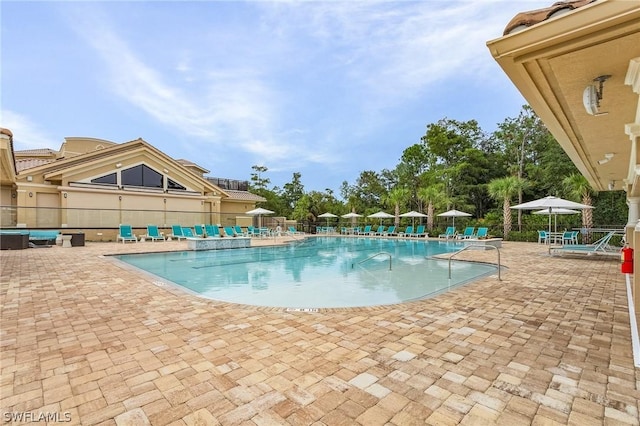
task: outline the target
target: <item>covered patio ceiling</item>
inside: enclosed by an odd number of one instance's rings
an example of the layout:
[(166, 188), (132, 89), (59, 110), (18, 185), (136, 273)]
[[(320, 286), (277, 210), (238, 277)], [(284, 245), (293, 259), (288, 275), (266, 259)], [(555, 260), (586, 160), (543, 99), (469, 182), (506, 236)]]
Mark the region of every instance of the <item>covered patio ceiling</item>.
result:
[[(537, 16), (528, 26), (487, 43), (490, 52), (582, 173), (596, 190), (626, 189), (628, 196), (640, 196), (640, 148), (636, 147), (640, 132), (640, 2), (632, 1), (598, 0), (592, 1), (568, 2), (574, 5), (563, 9), (560, 1), (549, 8), (530, 12), (528, 16)], [(593, 83), (599, 88), (596, 78), (606, 75), (598, 114), (592, 115), (587, 112), (583, 100), (584, 89)], [(513, 19), (526, 20), (527, 12)], [(513, 27), (514, 21), (504, 24), (508, 28)]]

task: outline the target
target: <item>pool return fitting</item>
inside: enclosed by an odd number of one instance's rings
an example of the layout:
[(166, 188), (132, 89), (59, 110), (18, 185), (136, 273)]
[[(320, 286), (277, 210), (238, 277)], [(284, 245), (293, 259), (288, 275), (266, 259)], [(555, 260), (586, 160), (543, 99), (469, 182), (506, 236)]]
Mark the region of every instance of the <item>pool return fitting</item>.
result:
[[(356, 264), (360, 264), (381, 255), (389, 256), (389, 271), (393, 270), (392, 269), (392, 257), (391, 253), (385, 252), (380, 252), (373, 255), (372, 255), (365, 259), (358, 262)], [(352, 263), (352, 269), (354, 268), (355, 264), (356, 263)]]

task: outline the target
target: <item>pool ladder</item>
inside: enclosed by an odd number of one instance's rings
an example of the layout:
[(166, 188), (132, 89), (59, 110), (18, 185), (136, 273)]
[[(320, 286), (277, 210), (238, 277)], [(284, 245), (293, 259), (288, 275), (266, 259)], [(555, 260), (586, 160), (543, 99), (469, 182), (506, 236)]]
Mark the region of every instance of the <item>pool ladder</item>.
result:
[(501, 270), (500, 251), (496, 246), (488, 245), (470, 244), (459, 250), (453, 253), (448, 259), (448, 279), (451, 280), (451, 262), (453, 257), (462, 252), (468, 249), (474, 247), (483, 248), (490, 248), (495, 249), (497, 253), (498, 275), (498, 280), (501, 281)]
[[(380, 252), (373, 255), (372, 255), (365, 259), (358, 262), (356, 264), (360, 264), (382, 255), (388, 256), (389, 258), (389, 271), (393, 270), (392, 269), (392, 257), (391, 253), (385, 252)], [(352, 269), (354, 268), (355, 264), (356, 263), (352, 263)]]

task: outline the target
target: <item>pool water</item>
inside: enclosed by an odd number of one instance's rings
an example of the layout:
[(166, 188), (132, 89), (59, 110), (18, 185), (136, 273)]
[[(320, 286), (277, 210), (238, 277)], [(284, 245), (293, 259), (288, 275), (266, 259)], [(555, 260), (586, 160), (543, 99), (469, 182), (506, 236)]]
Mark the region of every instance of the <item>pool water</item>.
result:
[(147, 254), (117, 255), (118, 259), (204, 297), (222, 301), (260, 306), (292, 308), (323, 308), (356, 307), (392, 304), (429, 297), (470, 281), (496, 272), (497, 268), (492, 265), (455, 261), (451, 262), (452, 280), (448, 279), (449, 261), (429, 258), (435, 255), (459, 250), (463, 247), (460, 243), (419, 240), (406, 240), (374, 238), (317, 237), (283, 246), (222, 250), (171, 252)]

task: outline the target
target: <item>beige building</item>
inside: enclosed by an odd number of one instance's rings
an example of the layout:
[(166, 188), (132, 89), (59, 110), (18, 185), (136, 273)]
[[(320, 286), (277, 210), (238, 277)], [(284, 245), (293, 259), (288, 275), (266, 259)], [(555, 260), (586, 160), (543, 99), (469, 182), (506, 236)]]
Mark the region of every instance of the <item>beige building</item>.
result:
[[(491, 54), (596, 191), (626, 190), (629, 209), (626, 238), (636, 248), (635, 271), (640, 265), (640, 193), (640, 1), (608, 0), (575, 0), (555, 3), (548, 8), (520, 13), (508, 23), (503, 36), (487, 43)], [(634, 296), (636, 308), (640, 308), (640, 274), (634, 274)]]
[(12, 133), (3, 128), (0, 132), (0, 158), (2, 169), (0, 177), (0, 203), (2, 207), (1, 223), (3, 228), (19, 227), (34, 228), (67, 228), (84, 230), (88, 239), (113, 239), (119, 224), (124, 223), (143, 230), (150, 223), (168, 229), (173, 223), (188, 227), (197, 224), (234, 225), (239, 222), (247, 223), (246, 212), (265, 199), (249, 192), (246, 182), (205, 177), (207, 170), (187, 160), (175, 160), (142, 139), (119, 144), (101, 139), (72, 137), (66, 138), (59, 150), (45, 149), (13, 151)]

